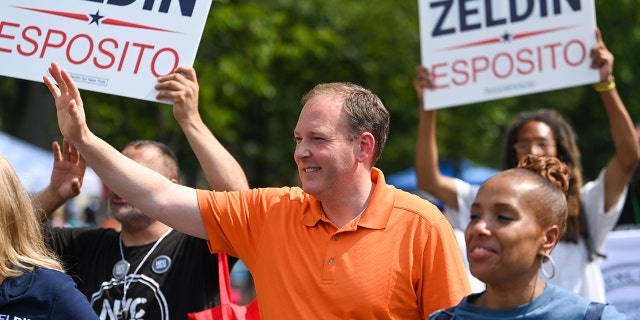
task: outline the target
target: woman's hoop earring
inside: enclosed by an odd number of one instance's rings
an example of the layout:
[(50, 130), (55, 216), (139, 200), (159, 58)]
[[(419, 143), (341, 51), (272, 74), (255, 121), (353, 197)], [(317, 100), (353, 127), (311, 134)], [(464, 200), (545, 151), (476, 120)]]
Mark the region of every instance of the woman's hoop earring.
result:
[[(541, 272), (546, 278), (551, 279), (554, 277), (556, 270), (555, 262), (552, 257), (552, 256), (548, 254), (544, 254), (540, 260), (540, 270)], [(545, 269), (543, 264), (545, 259), (548, 259), (551, 265), (552, 269), (551, 271), (552, 271), (550, 275), (549, 274)]]

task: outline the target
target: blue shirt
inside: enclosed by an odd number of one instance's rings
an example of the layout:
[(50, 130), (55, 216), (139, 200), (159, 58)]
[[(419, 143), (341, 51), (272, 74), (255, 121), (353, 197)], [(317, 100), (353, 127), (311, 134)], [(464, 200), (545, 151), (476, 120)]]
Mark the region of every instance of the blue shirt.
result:
[[(514, 308), (504, 309), (488, 309), (469, 303), (483, 293), (473, 294), (464, 298), (454, 310), (456, 320), (470, 319), (477, 320), (520, 319), (549, 319), (580, 320), (584, 319), (590, 301), (577, 294), (547, 283), (547, 286), (541, 295), (529, 303)], [(601, 320), (625, 320), (626, 316), (617, 311), (614, 306), (608, 305), (604, 308)], [(441, 311), (437, 311), (429, 316), (429, 320), (433, 320)]]
[(90, 306), (88, 300), (76, 287), (75, 283), (70, 276), (58, 271), (36, 267), (32, 272), (26, 272), (18, 277), (8, 277), (0, 285), (0, 319), (22, 319), (37, 320), (56, 319), (73, 320), (99, 319)]

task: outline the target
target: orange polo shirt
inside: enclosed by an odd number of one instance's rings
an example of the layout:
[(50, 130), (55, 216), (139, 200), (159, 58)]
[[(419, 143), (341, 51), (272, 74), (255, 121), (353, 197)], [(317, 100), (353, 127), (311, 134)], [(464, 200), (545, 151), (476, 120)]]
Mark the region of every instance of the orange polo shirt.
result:
[(426, 200), (386, 184), (382, 172), (374, 167), (371, 177), (376, 186), (365, 211), (355, 220), (339, 229), (324, 215), (319, 201), (298, 188), (264, 188), (231, 192), (217, 192), (198, 190), (197, 194), (202, 217), (209, 237), (209, 245), (212, 252), (224, 251), (243, 260), (254, 279), (262, 319), (426, 319), (433, 311), (454, 305), (471, 292), (461, 255), (452, 227), (436, 207)]

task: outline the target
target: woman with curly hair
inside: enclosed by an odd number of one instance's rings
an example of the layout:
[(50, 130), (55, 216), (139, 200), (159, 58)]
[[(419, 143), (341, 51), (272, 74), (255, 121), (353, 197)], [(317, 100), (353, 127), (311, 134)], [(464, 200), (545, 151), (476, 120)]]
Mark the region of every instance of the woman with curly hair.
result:
[[(431, 314), (429, 320), (462, 319), (626, 319), (613, 306), (595, 303), (575, 293), (545, 282), (539, 273), (551, 276), (556, 271), (551, 253), (567, 226), (568, 207), (566, 193), (570, 188), (570, 168), (555, 157), (527, 155), (517, 167), (500, 172), (483, 183), (471, 207), (471, 218), (465, 232), (468, 259), (471, 273), (486, 284), (486, 291), (466, 296), (457, 306)], [(542, 264), (550, 260), (551, 266)]]

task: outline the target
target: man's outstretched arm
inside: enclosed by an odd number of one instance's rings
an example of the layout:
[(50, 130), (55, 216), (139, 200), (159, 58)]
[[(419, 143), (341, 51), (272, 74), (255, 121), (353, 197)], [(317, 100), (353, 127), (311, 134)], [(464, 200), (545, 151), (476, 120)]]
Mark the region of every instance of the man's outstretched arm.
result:
[(172, 182), (162, 175), (128, 158), (90, 131), (86, 122), (83, 105), (79, 90), (70, 75), (54, 62), (49, 68), (49, 72), (55, 81), (57, 85), (47, 76), (43, 76), (44, 83), (49, 89), (55, 100), (59, 128), (63, 136), (71, 142), (101, 179), (112, 191), (126, 199), (130, 203), (153, 218), (158, 220), (180, 231), (200, 238), (207, 239), (207, 235), (201, 218), (195, 189), (189, 188)]

